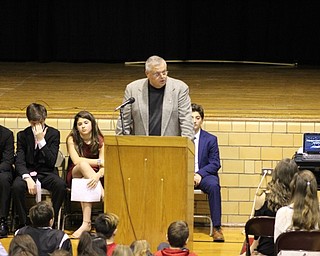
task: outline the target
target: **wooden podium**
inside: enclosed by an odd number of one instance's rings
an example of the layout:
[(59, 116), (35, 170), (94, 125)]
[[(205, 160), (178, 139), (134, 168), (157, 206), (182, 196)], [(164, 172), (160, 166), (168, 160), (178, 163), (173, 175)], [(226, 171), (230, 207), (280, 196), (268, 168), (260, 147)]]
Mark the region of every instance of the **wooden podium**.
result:
[(194, 173), (194, 145), (188, 138), (180, 137), (136, 136), (105, 136), (105, 201), (104, 208), (105, 212), (111, 212), (117, 214), (120, 220), (117, 234), (116, 235), (116, 243), (129, 245), (135, 240), (146, 239), (150, 244), (153, 253), (155, 251), (160, 242), (166, 241), (166, 237), (167, 229), (171, 222), (178, 220), (184, 220), (188, 223), (190, 231), (189, 241), (187, 247), (193, 251), (193, 229), (194, 195), (193, 177)]

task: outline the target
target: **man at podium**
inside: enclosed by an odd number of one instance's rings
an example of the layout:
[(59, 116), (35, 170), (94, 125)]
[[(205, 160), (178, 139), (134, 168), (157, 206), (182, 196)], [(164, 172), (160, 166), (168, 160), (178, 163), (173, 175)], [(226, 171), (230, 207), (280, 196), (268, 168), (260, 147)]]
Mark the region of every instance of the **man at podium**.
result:
[(146, 78), (141, 79), (134, 81), (127, 85), (124, 96), (123, 104), (118, 107), (120, 110), (120, 116), (117, 123), (116, 133), (126, 135), (140, 135), (163, 136), (181, 136), (190, 138), (193, 141), (194, 135), (191, 110), (191, 103), (189, 95), (189, 88), (183, 81), (169, 77), (167, 67), (166, 61), (162, 58), (158, 56), (150, 56), (145, 64), (145, 70)]
[(224, 242), (224, 237), (221, 228), (221, 195), (218, 172), (221, 167), (217, 137), (201, 129), (204, 117), (204, 111), (202, 106), (192, 103), (192, 115), (194, 124), (195, 136), (195, 165), (194, 184), (195, 188), (200, 189), (205, 193), (208, 194), (209, 205), (212, 222), (214, 226), (213, 235), (213, 242)]

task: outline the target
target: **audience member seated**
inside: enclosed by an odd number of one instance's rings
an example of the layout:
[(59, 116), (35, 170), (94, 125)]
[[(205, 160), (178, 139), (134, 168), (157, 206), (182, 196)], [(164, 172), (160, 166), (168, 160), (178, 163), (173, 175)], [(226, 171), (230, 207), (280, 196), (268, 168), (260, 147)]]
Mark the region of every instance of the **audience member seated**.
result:
[(37, 246), (31, 236), (27, 234), (24, 234), (20, 235), (14, 236), (10, 243), (9, 248), (9, 256), (38, 256), (38, 250)]
[(59, 211), (66, 195), (66, 184), (64, 180), (59, 177), (57, 168), (55, 166), (59, 150), (60, 140), (60, 132), (56, 129), (47, 125), (45, 122), (47, 115), (47, 111), (45, 107), (36, 103), (32, 103), (27, 108), (26, 113), (30, 126), (23, 130), (18, 132), (17, 137), (17, 146), (15, 164), (15, 169), (17, 176), (14, 181), (12, 187), (12, 195), (16, 214), (19, 216), (19, 226), (21, 227), (27, 225), (26, 193), (33, 195), (37, 194), (36, 180), (41, 183), (41, 187), (49, 190), (52, 194), (52, 200), (55, 216), (58, 216)]
[[(93, 115), (86, 111), (80, 111), (74, 118), (73, 128), (67, 138), (67, 149), (69, 156), (67, 179), (68, 186), (70, 186), (72, 178), (84, 178), (89, 179), (88, 188), (94, 188), (98, 185), (101, 186), (102, 194), (104, 193), (103, 187), (99, 181), (104, 175), (104, 140), (101, 132)], [(73, 238), (79, 238), (82, 232), (91, 230), (91, 222), (92, 202), (81, 202), (81, 205), (83, 217), (82, 225), (70, 236)]]
[(98, 236), (94, 236), (89, 233), (90, 232), (85, 231), (81, 234), (80, 238), (79, 243), (77, 248), (78, 256), (85, 256), (106, 255), (106, 243), (105, 239)]
[(120, 244), (118, 245), (117, 245), (112, 254), (112, 256), (133, 256), (133, 252), (132, 251), (128, 245), (124, 245)]
[(189, 237), (189, 231), (188, 224), (184, 221), (178, 221), (171, 223), (168, 228), (167, 237), (169, 243), (169, 247), (157, 251), (154, 255), (157, 256), (162, 256), (179, 255), (183, 256), (185, 255), (196, 256), (196, 254), (189, 251), (186, 247)]
[(30, 208), (29, 214), (32, 226), (26, 226), (16, 231), (16, 235), (23, 234), (29, 234), (33, 239), (37, 245), (40, 256), (46, 256), (51, 253), (57, 249), (64, 249), (72, 253), (72, 245), (68, 236), (62, 230), (52, 229), (52, 226), (54, 222), (54, 213), (53, 208), (49, 202), (45, 201), (42, 201)]
[(130, 247), (132, 251), (134, 256), (152, 256), (151, 250), (150, 248), (150, 244), (145, 240), (137, 240), (131, 243)]
[(277, 211), (275, 222), (274, 239), (275, 243), (277, 238), (281, 233), (288, 231), (301, 230), (318, 230), (319, 228), (320, 217), (319, 210), (319, 202), (317, 194), (317, 183), (316, 179), (314, 175), (310, 170), (304, 170), (295, 174), (292, 181), (290, 185), (291, 191), (291, 201), (290, 205), (282, 207)]
[(99, 237), (103, 237), (106, 239), (107, 249), (107, 256), (111, 256), (113, 252), (117, 245), (114, 240), (116, 234), (119, 221), (119, 217), (115, 214), (111, 213), (104, 213), (106, 214), (101, 214), (96, 218), (95, 223), (95, 228), (96, 232)]
[[(255, 206), (255, 216), (268, 216), (275, 217), (278, 209), (289, 204), (291, 196), (290, 185), (294, 175), (298, 172), (298, 167), (294, 160), (287, 158), (280, 161), (276, 166), (272, 174), (272, 180), (268, 183), (266, 191), (259, 195), (257, 195)], [(255, 251), (264, 255), (273, 256), (274, 254), (274, 242), (272, 237), (256, 237), (250, 247), (251, 254)], [(243, 253), (242, 256), (246, 256), (246, 253)]]
[(99, 255), (107, 255), (107, 248), (106, 239), (103, 237), (101, 237), (96, 235), (92, 237), (92, 244), (95, 251), (98, 252)]
[(8, 233), (7, 216), (8, 218), (9, 212), (11, 195), (10, 190), (11, 192), (11, 187), (13, 180), (13, 174), (14, 152), (14, 139), (13, 132), (5, 127), (0, 125), (0, 238), (7, 237)]

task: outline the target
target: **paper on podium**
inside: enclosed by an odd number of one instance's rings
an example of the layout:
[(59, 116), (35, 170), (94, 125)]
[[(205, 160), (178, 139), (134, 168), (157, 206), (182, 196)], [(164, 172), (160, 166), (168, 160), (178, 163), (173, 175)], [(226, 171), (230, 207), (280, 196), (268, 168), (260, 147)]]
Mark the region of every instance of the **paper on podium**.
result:
[(101, 199), (101, 192), (102, 186), (100, 180), (98, 183), (96, 187), (92, 189), (88, 189), (87, 185), (90, 180), (91, 179), (78, 178), (74, 178), (72, 179), (71, 190), (71, 201), (88, 202), (99, 202)]

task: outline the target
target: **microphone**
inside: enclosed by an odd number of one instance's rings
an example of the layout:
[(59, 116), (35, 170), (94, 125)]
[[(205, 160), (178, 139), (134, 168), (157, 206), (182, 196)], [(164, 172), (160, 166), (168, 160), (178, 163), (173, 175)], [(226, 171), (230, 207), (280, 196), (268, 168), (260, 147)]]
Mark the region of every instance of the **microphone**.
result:
[(135, 102), (135, 98), (134, 97), (130, 97), (130, 98), (121, 104), (121, 105), (116, 108), (115, 107), (115, 111), (119, 110), (119, 109), (124, 107), (125, 106), (129, 104), (131, 104)]

